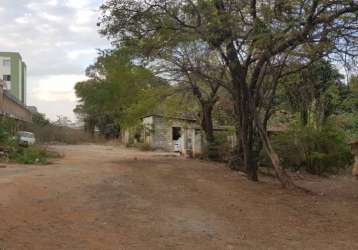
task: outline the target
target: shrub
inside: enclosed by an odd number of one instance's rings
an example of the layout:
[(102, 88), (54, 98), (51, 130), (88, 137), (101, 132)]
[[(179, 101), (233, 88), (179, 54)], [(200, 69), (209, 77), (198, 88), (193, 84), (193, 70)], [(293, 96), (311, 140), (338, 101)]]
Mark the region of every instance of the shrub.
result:
[(0, 117), (0, 145), (7, 145), (13, 143), (12, 133), (15, 131), (16, 126), (14, 121), (6, 117)]
[(339, 129), (335, 126), (331, 124), (328, 124), (319, 129), (300, 127), (295, 127), (291, 129), (286, 133), (280, 134), (273, 137), (274, 146), (281, 157), (282, 162), (285, 167), (295, 170), (304, 170), (312, 174), (320, 175), (329, 174), (335, 174), (349, 165), (352, 161), (353, 157), (351, 153), (349, 145), (347, 144), (344, 132)]
[(350, 113), (346, 113), (340, 114), (335, 116), (335, 121), (338, 125), (340, 127), (343, 129), (344, 129), (346, 135), (351, 138), (358, 138), (358, 111), (357, 111)]
[(18, 163), (25, 164), (48, 164), (50, 158), (54, 158), (59, 157), (59, 155), (53, 152), (49, 151), (45, 148), (40, 147), (36, 146), (32, 146), (30, 147), (20, 147), (14, 152), (10, 155), (10, 160)]
[(49, 151), (48, 149), (42, 147), (36, 146), (23, 147), (19, 145), (18, 141), (14, 135), (16, 130), (16, 125), (15, 121), (11, 120), (10, 118), (2, 117), (0, 120), (0, 160), (5, 161), (9, 161), (24, 164), (47, 164), (50, 158), (54, 158), (59, 156), (57, 153)]
[(6, 144), (8, 143), (9, 135), (7, 131), (0, 125), (0, 144)]

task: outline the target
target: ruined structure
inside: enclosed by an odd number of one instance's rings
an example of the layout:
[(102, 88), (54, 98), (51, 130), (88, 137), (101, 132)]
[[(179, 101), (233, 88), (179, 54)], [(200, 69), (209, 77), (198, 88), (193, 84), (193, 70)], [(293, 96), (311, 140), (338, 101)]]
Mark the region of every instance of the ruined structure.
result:
[[(203, 154), (205, 149), (205, 140), (202, 129), (195, 118), (188, 116), (169, 117), (161, 115), (152, 115), (142, 118), (141, 128), (134, 131), (129, 129), (122, 132), (122, 142), (129, 145), (133, 140), (140, 141), (149, 145), (153, 150), (161, 150), (169, 152), (177, 152), (189, 156), (197, 157)], [(231, 145), (234, 145), (234, 136), (227, 135)], [(213, 130), (217, 131), (227, 131), (227, 128), (221, 127), (217, 127)]]

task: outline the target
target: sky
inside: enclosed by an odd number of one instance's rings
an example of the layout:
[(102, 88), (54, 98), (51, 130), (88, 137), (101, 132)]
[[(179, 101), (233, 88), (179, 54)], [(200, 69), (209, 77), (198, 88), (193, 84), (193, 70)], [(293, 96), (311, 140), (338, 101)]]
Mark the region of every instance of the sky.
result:
[(87, 79), (84, 72), (87, 66), (93, 63), (97, 54), (97, 49), (109, 48), (110, 43), (98, 34), (96, 25), (99, 15), (99, 7), (104, 0), (0, 0), (0, 51), (19, 52), (27, 65), (28, 72), (27, 104), (36, 106), (41, 113), (45, 113), (50, 120), (56, 120), (58, 115), (65, 116), (74, 121), (76, 117), (73, 111), (77, 101), (74, 91), (74, 86), (76, 82)]

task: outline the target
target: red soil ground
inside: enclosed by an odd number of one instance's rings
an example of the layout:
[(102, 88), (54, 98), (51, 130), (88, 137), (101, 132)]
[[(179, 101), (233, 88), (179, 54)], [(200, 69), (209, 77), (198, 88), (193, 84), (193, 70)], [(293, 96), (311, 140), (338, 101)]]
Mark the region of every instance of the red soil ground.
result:
[(296, 181), (301, 185), (312, 190), (316, 195), (283, 190), (269, 178), (262, 178), (260, 183), (248, 182), (246, 178), (218, 164), (174, 157), (159, 153), (147, 153), (109, 146), (82, 145), (80, 146), (58, 146), (54, 148), (66, 156), (49, 166), (26, 166), (2, 165), (0, 171), (0, 249), (98, 249), (102, 250), (119, 249), (206, 249), (358, 249), (358, 181), (341, 177), (327, 179), (308, 177)]

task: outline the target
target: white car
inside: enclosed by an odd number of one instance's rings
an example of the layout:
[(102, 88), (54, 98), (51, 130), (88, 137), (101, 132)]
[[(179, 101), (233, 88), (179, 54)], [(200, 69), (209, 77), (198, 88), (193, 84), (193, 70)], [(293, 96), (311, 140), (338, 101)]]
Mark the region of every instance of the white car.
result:
[(19, 131), (18, 133), (17, 131), (17, 137), (20, 145), (28, 146), (31, 145), (35, 144), (36, 140), (34, 134), (30, 132), (23, 131)]

